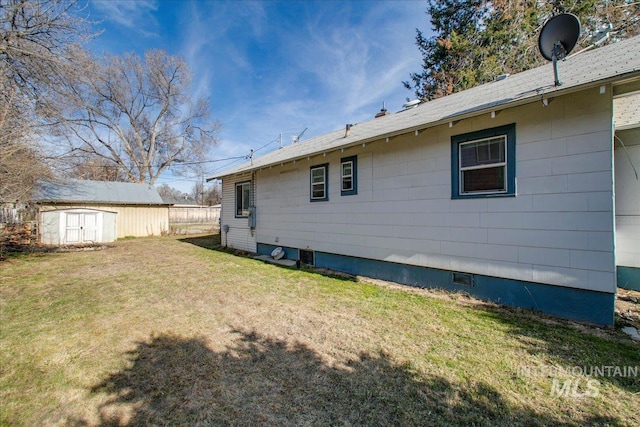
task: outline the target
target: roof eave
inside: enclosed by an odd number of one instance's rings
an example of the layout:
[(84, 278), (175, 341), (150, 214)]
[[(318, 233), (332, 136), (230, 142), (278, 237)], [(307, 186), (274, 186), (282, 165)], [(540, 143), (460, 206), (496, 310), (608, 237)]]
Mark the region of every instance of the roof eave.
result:
[(380, 134), (367, 138), (356, 140), (325, 150), (318, 150), (302, 155), (255, 166), (225, 174), (218, 175), (207, 179), (209, 181), (230, 176), (237, 176), (281, 164), (293, 162), (318, 155), (373, 142), (382, 139), (391, 138), (408, 133), (419, 131), (449, 123), (467, 119), (507, 108), (512, 108), (528, 104), (552, 97), (565, 95), (588, 89), (621, 81), (626, 81), (640, 77), (640, 70), (634, 70), (629, 72), (570, 86), (556, 86), (548, 91), (537, 91), (531, 95), (516, 99), (510, 99), (487, 106), (482, 106), (477, 109), (463, 112), (459, 114), (454, 114), (438, 120), (385, 133)]

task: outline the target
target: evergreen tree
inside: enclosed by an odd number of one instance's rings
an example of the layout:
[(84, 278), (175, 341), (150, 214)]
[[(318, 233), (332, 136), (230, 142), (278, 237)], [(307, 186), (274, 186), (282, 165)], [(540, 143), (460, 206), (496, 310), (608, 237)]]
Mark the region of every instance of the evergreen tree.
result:
[(558, 13), (569, 12), (575, 14), (581, 21), (583, 33), (574, 51), (593, 45), (593, 35), (605, 28), (611, 28), (610, 37), (603, 44), (640, 34), (640, 3), (627, 0), (612, 0), (608, 1), (594, 0), (525, 0), (521, 1), (501, 0), (427, 0), (427, 12), (431, 19), (433, 36), (427, 37), (417, 29), (416, 43), (422, 55), (423, 61), (421, 72), (411, 74), (411, 81), (403, 82), (406, 88), (413, 90), (418, 98), (431, 100), (487, 82), (504, 73), (513, 74), (544, 63), (537, 46), (539, 31), (547, 20)]

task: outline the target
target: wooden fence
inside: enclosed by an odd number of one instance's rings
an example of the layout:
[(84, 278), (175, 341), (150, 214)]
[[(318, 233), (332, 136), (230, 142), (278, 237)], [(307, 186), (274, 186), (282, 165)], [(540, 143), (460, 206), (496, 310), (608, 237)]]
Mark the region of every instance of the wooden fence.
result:
[(172, 234), (198, 234), (211, 232), (215, 232), (219, 230), (220, 206), (171, 206), (169, 209), (169, 225)]

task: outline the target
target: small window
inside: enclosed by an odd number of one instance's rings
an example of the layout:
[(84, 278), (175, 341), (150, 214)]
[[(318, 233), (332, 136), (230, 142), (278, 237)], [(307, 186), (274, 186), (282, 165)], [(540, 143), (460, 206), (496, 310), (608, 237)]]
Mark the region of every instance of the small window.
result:
[(328, 201), (328, 164), (324, 164), (322, 165), (314, 166), (310, 168), (310, 181), (311, 201)]
[(247, 182), (236, 183), (235, 190), (236, 213), (235, 214), (236, 217), (249, 217), (250, 195), (250, 181), (245, 181)]
[(345, 196), (348, 195), (353, 195), (357, 194), (357, 159), (356, 155), (351, 157), (341, 159), (341, 195)]
[(495, 128), (456, 136), (452, 137), (452, 198), (492, 197), (499, 196), (515, 196), (515, 124)]

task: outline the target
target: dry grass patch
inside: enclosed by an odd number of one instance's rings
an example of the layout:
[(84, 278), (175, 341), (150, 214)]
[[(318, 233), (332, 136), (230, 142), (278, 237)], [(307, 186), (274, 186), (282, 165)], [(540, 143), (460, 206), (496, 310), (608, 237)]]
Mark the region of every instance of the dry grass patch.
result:
[[(0, 306), (2, 318), (0, 339), (0, 425), (84, 425), (89, 426), (196, 425), (639, 425), (640, 377), (598, 376), (597, 397), (586, 396), (588, 376), (566, 371), (575, 366), (640, 366), (640, 347), (613, 330), (580, 330), (570, 323), (556, 320), (543, 322), (528, 313), (475, 303), (464, 297), (281, 268), (219, 250), (218, 242), (210, 237), (181, 239), (167, 238), (125, 240), (102, 251), (10, 257), (1, 264)], [(553, 380), (579, 381), (578, 397), (551, 395)], [(546, 375), (552, 367), (562, 368), (555, 375)]]

